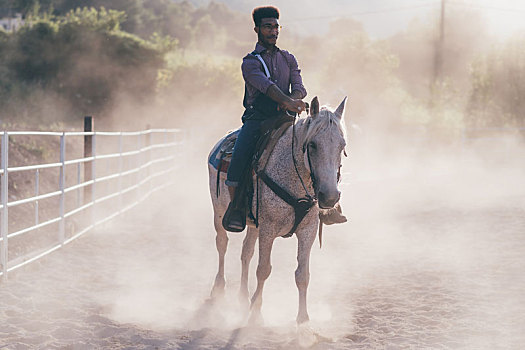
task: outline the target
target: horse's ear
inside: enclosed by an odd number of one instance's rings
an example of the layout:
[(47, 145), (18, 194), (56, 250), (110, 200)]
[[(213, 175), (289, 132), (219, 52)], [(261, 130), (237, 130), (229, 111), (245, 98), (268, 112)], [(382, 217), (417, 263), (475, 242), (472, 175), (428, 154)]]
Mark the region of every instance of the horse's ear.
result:
[(313, 98), (310, 105), (310, 114), (311, 116), (315, 116), (319, 114), (319, 102), (317, 96)]
[(347, 99), (347, 97), (345, 97), (341, 103), (337, 108), (335, 112), (334, 112), (336, 116), (340, 119), (342, 118), (344, 111)]

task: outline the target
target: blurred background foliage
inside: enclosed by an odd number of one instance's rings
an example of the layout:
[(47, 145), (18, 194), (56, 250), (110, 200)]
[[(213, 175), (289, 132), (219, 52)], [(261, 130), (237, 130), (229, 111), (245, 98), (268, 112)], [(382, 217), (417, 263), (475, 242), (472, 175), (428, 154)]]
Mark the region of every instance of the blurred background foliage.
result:
[[(239, 124), (242, 107), (243, 84), (240, 68), (241, 58), (253, 49), (256, 39), (250, 14), (237, 12), (222, 3), (212, 2), (199, 8), (186, 1), (151, 0), (0, 0), (0, 8), (5, 13), (22, 13), (26, 25), (16, 32), (0, 32), (0, 121), (4, 123), (20, 122), (37, 125), (59, 122), (76, 126), (83, 115), (92, 114), (113, 127), (130, 127), (131, 115), (156, 115), (149, 123), (178, 126), (202, 122), (227, 128)], [(435, 81), (433, 73), (434, 55), (439, 24), (437, 18), (426, 21), (414, 20), (404, 31), (380, 40), (369, 37), (360, 22), (352, 19), (334, 20), (326, 34), (304, 36), (283, 30), (278, 45), (293, 52), (299, 61), (310, 99), (318, 94), (322, 103), (337, 104), (345, 95), (349, 95), (352, 122), (387, 129), (420, 128), (449, 140), (466, 127), (525, 127), (525, 36), (515, 36), (505, 40), (491, 41), (485, 31), (482, 18), (471, 16), (465, 21), (466, 14), (456, 10), (448, 14), (443, 53), (442, 76)]]

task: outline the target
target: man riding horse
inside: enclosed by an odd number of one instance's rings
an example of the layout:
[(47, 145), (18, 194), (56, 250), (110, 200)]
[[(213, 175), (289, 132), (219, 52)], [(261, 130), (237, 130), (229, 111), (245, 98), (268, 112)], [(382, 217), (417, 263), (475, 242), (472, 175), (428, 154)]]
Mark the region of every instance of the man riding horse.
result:
[[(258, 40), (254, 51), (244, 57), (241, 69), (245, 83), (245, 94), (243, 103), (245, 111), (242, 117), (243, 125), (236, 140), (231, 162), (228, 169), (226, 184), (230, 195), (230, 205), (227, 226), (238, 230), (244, 229), (244, 221), (242, 217), (245, 213), (234, 208), (233, 204), (237, 188), (243, 175), (247, 171), (260, 135), (261, 126), (265, 120), (276, 118), (285, 110), (295, 114), (305, 111), (307, 104), (301, 100), (308, 95), (303, 85), (297, 61), (293, 55), (287, 51), (279, 49), (276, 44), (280, 29), (279, 18), (279, 10), (271, 6), (254, 8), (252, 15), (255, 25), (254, 30), (257, 34)], [(334, 208), (320, 214), (324, 224), (345, 223), (347, 218), (341, 213), (340, 207), (338, 203)]]

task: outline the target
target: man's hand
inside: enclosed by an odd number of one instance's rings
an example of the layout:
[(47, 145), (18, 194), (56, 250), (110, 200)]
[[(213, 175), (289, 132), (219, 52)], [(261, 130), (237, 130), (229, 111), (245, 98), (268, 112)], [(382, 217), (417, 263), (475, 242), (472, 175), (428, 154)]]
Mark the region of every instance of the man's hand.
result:
[(268, 89), (267, 94), (268, 97), (277, 102), (282, 110), (287, 110), (291, 112), (301, 113), (301, 112), (306, 110), (306, 104), (302, 100), (298, 99), (292, 98), (286, 95), (275, 85), (271, 85)]
[(290, 98), (289, 101), (285, 101), (281, 104), (281, 108), (288, 111), (293, 112), (300, 113), (306, 110), (306, 103), (299, 99), (294, 99)]

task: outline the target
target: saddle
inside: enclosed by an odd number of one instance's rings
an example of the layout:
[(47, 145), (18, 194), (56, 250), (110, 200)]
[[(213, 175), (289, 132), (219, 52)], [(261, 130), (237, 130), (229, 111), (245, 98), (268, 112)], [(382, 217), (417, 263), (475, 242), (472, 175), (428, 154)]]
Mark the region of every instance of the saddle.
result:
[(220, 177), (220, 173), (227, 173), (231, 160), (235, 143), (239, 133), (240, 129), (232, 131), (228, 134), (219, 142), (220, 144), (213, 155), (210, 160), (211, 165), (217, 170), (217, 185), (216, 194), (218, 198), (220, 191), (219, 185)]
[[(261, 135), (256, 145), (255, 151), (250, 165), (243, 175), (236, 190), (232, 205), (236, 210), (240, 210), (243, 214), (258, 226), (257, 217), (257, 213), (252, 213), (252, 203), (254, 194), (253, 183), (254, 170), (261, 167), (261, 163), (265, 165), (277, 142), (286, 130), (294, 121), (294, 117), (286, 114), (282, 114), (277, 117), (269, 119), (263, 122), (261, 126)], [(223, 140), (211, 162), (217, 170), (216, 186), (217, 190), (216, 195), (220, 195), (220, 173), (227, 173), (230, 164), (234, 146), (239, 132), (239, 129), (226, 136)], [(223, 221), (227, 221), (227, 212)]]

